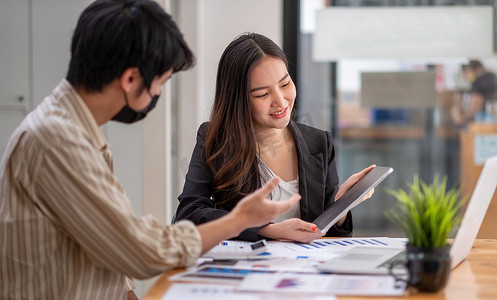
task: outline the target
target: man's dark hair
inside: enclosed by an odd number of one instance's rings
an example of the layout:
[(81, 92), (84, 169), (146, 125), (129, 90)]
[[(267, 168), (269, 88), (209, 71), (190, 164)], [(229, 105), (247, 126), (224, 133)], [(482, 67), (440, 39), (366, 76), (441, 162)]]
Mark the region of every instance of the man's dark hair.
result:
[(163, 74), (168, 70), (172, 68), (174, 72), (190, 68), (194, 63), (194, 58), (192, 53), (172, 18), (156, 2), (149, 0), (97, 0), (85, 9), (81, 15), (73, 35), (71, 47), (71, 58), (67, 75), (67, 79), (74, 87), (82, 87), (90, 91), (101, 91), (103, 87), (120, 76), (127, 68), (134, 67), (138, 68), (142, 77), (145, 87), (149, 88), (152, 81), (155, 77)]
[(483, 68), (483, 64), (480, 61), (476, 60), (470, 60), (469, 65), (470, 69), (475, 70), (482, 68)]

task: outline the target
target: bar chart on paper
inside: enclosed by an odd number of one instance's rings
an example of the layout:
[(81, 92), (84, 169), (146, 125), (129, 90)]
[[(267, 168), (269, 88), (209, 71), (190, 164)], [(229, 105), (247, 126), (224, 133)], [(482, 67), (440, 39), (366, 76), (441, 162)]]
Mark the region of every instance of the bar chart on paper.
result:
[(360, 246), (375, 247), (401, 248), (405, 246), (406, 240), (402, 239), (382, 237), (377, 237), (373, 238), (354, 238), (332, 239), (319, 239), (307, 244), (303, 243), (271, 241), (267, 242), (267, 251), (270, 252), (273, 257), (284, 257), (302, 259), (302, 258), (325, 259), (331, 259), (354, 247)]
[(391, 242), (386, 240), (383, 238), (350, 238), (352, 239), (335, 240), (331, 240), (315, 241), (309, 244), (305, 244), (297, 243), (296, 244), (306, 249), (320, 249), (331, 246), (347, 247), (354, 246), (372, 246), (370, 245), (377, 246), (388, 246)]
[[(215, 281), (232, 282), (240, 281), (248, 275), (255, 273), (260, 274), (294, 273), (303, 274), (314, 274), (319, 273), (319, 266), (347, 251), (355, 247), (359, 247), (364, 246), (376, 248), (401, 248), (405, 247), (406, 239), (395, 239), (384, 237), (376, 237), (374, 238), (361, 238), (319, 239), (309, 243), (286, 242), (282, 241), (265, 241), (266, 250), (269, 255), (265, 255), (262, 257), (256, 257), (226, 260), (218, 260), (214, 259), (198, 262), (197, 266), (182, 273), (175, 274), (171, 279), (185, 281)], [(229, 253), (231, 247), (233, 252), (239, 251), (240, 247), (245, 247), (251, 243), (243, 241), (223, 241), (217, 247), (222, 247), (225, 254)]]

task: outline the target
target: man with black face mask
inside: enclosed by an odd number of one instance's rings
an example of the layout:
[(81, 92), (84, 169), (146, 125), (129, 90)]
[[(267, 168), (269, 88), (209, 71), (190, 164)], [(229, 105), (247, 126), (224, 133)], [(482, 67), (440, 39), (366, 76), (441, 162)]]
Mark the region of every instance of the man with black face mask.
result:
[(70, 64), (67, 76), (37, 108), (29, 114), (13, 134), (7, 146), (0, 168), (0, 299), (119, 299), (134, 298), (132, 278), (148, 278), (170, 269), (194, 263), (199, 256), (222, 240), (234, 237), (247, 228), (265, 224), (294, 205), (301, 197), (295, 194), (289, 201), (273, 202), (265, 198), (278, 183), (277, 177), (259, 190), (241, 200), (233, 210), (220, 219), (197, 226), (186, 220), (173, 225), (163, 225), (151, 216), (141, 218), (135, 215), (125, 192), (112, 172), (112, 154), (100, 127), (111, 120), (131, 123), (142, 119), (156, 104), (163, 84), (176, 72), (193, 66), (193, 56), (174, 22), (153, 0), (97, 0), (84, 10), (80, 17), (72, 39)]

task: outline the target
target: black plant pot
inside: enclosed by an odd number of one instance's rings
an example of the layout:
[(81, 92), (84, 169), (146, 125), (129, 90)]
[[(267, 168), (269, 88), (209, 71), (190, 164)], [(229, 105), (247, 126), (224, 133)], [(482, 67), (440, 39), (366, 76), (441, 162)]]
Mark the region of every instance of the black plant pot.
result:
[(450, 246), (434, 248), (424, 248), (407, 245), (406, 247), (407, 261), (407, 266), (409, 274), (409, 284), (414, 287), (423, 292), (437, 292), (447, 285), (451, 269), (451, 259), (449, 254)]

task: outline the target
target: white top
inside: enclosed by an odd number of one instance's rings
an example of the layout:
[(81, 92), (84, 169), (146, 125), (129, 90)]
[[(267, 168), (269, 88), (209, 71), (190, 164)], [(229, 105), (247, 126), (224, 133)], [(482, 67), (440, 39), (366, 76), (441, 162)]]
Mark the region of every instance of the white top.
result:
[[(297, 176), (297, 179), (287, 182), (280, 178), (279, 185), (272, 191), (271, 196), (272, 201), (286, 201), (294, 194), (299, 192), (299, 179)], [(287, 219), (294, 218), (301, 218), (300, 206), (297, 202), (290, 210), (283, 214), (277, 217), (273, 222), (280, 222)], [(259, 159), (259, 170), (262, 175), (263, 173), (263, 167), (269, 170), (271, 177), (276, 177), (273, 171), (269, 168)], [(266, 182), (262, 182), (263, 185)]]

